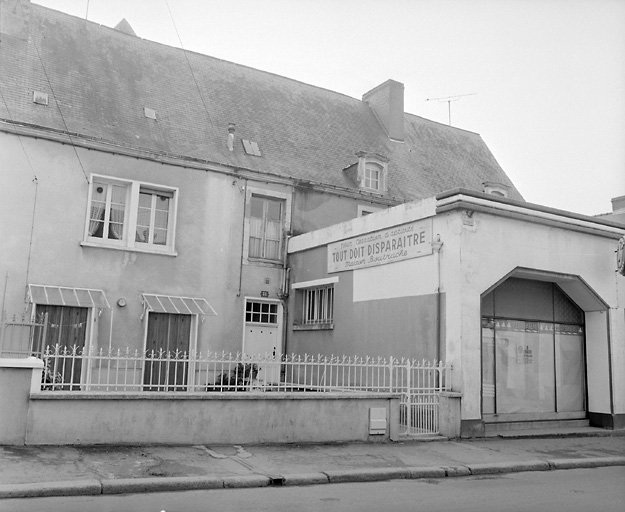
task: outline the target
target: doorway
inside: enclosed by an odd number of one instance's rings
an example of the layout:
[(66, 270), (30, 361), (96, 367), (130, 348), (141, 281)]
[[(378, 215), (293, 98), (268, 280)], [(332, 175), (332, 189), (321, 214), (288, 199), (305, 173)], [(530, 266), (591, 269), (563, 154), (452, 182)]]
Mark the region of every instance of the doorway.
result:
[(586, 417), (585, 329), (583, 312), (555, 283), (514, 278), (510, 278), (482, 298), (482, 413), (485, 421), (522, 421), (564, 419), (580, 419)]
[(63, 386), (59, 387), (55, 385), (55, 389), (71, 389), (76, 385), (80, 385), (82, 373), (82, 361), (86, 338), (89, 314), (89, 308), (81, 307), (36, 304), (35, 316), (37, 319), (31, 351), (32, 354), (44, 359), (46, 365), (44, 379), (44, 383), (53, 384), (59, 381), (63, 381)]
[(282, 304), (278, 301), (253, 299), (247, 298), (245, 306), (245, 319), (243, 349), (243, 354), (259, 359), (257, 379), (266, 383), (277, 383), (280, 379), (281, 343), (282, 323)]
[(191, 331), (192, 315), (149, 312), (148, 317), (146, 345), (146, 358), (143, 382), (145, 391), (186, 391), (189, 369), (189, 354)]

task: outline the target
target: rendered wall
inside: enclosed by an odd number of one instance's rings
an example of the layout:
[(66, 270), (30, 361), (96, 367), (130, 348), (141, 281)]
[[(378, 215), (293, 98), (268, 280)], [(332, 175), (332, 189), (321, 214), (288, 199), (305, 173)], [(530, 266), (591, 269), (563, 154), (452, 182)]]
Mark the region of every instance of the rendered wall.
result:
[[(610, 307), (615, 319), (608, 335), (606, 313), (586, 311), (587, 328), (586, 341), (588, 368), (588, 392), (590, 412), (610, 413), (610, 396), (614, 392), (614, 414), (624, 413), (621, 390), (625, 387), (625, 371), (614, 366), (614, 359), (621, 360), (625, 339), (622, 322), (625, 287), (622, 278), (615, 276), (614, 254), (616, 240), (609, 238), (507, 217), (475, 212), (469, 217), (464, 209), (435, 216), (435, 232), (442, 235), (441, 270), (442, 288), (446, 295), (446, 358), (454, 367), (452, 374), (454, 390), (462, 390), (462, 421), (481, 419), (481, 352), (480, 297), (518, 267), (533, 269), (539, 272), (581, 277), (588, 287)], [(611, 344), (612, 356), (608, 352), (608, 336)], [(609, 367), (612, 358), (611, 378)]]
[[(28, 283), (103, 289), (112, 307), (96, 318), (98, 343), (102, 347), (142, 349), (144, 333), (141, 298), (142, 292), (206, 298), (219, 315), (199, 323), (198, 350), (237, 351), (242, 347), (244, 296), (260, 296), (261, 290), (268, 290), (270, 298), (277, 298), (282, 278), (281, 265), (241, 265), (245, 180), (215, 172), (172, 166), (152, 161), (61, 144), (56, 142), (0, 132), (0, 151), (2, 155), (1, 190), (8, 191), (0, 205), (0, 235), (3, 241), (3, 256), (0, 260), (1, 285), (6, 292), (2, 306), (8, 315), (26, 312), (25, 292)], [(87, 177), (92, 173), (179, 188), (175, 244), (176, 256), (81, 246), (85, 229), (88, 193)], [(290, 188), (259, 183), (256, 187), (288, 193)], [(115, 304), (123, 297), (128, 305), (122, 309)]]
[[(346, 394), (300, 394), (264, 393), (260, 394), (226, 393), (215, 396), (192, 394), (176, 396), (158, 394), (73, 396), (69, 393), (54, 392), (31, 395), (26, 443), (31, 445), (50, 444), (54, 445), (75, 444), (212, 444), (303, 443), (364, 441), (374, 442), (396, 440), (399, 423), (399, 397), (395, 395), (350, 393)], [(369, 435), (369, 408), (385, 408), (387, 412), (387, 430), (385, 435)]]
[[(388, 356), (432, 360), (439, 358), (437, 343), (438, 296), (434, 293), (436, 287), (432, 266), (436, 261), (434, 255), (365, 269), (327, 274), (326, 245), (291, 255), (290, 262), (292, 273), (299, 282), (335, 276), (339, 280), (334, 285), (334, 325), (332, 330), (299, 330), (290, 326), (287, 352), (331, 355)], [(300, 303), (297, 299), (297, 291), (291, 290), (291, 317), (296, 322), (301, 318)]]

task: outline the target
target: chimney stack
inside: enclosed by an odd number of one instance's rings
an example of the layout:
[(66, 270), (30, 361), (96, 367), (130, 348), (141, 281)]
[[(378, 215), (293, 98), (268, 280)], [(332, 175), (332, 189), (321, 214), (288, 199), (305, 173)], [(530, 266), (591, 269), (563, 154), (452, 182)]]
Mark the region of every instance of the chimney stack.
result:
[(385, 130), (390, 139), (398, 141), (404, 141), (404, 84), (390, 79), (363, 95), (362, 100), (368, 104), (372, 109)]
[(613, 213), (625, 213), (625, 196), (620, 196), (611, 199), (612, 206), (613, 210)]

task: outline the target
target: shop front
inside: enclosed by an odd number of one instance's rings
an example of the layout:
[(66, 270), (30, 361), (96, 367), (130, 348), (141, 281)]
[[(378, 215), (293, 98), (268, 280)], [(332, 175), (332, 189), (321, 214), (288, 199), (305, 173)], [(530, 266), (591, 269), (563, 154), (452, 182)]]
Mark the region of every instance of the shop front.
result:
[[(299, 325), (293, 315), (288, 338), (289, 350), (299, 353), (387, 355), (441, 361), (452, 366), (452, 389), (461, 396), (460, 436), (478, 437), (505, 430), (589, 425), (608, 429), (625, 428), (625, 277), (617, 272), (616, 250), (625, 230), (621, 225), (563, 211), (462, 190), (457, 190), (293, 238), (288, 245), (294, 294), (289, 310), (298, 312), (297, 296), (302, 287), (322, 284), (332, 288), (332, 322), (314, 329)], [(386, 250), (384, 259), (374, 253), (378, 248)]]
[(482, 414), (485, 422), (565, 419), (586, 419), (586, 378), (584, 312), (554, 283), (510, 278), (482, 297), (482, 337), (481, 341), (482, 381)]

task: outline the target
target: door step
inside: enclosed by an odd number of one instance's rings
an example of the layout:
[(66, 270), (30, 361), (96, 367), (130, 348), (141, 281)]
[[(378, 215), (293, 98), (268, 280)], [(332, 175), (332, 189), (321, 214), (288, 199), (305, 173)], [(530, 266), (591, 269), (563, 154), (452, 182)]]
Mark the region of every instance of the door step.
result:
[(502, 433), (511, 433), (517, 431), (544, 430), (555, 429), (578, 429), (590, 427), (588, 419), (577, 419), (575, 420), (547, 420), (525, 421), (510, 422), (488, 423), (485, 424), (485, 436), (496, 435)]

